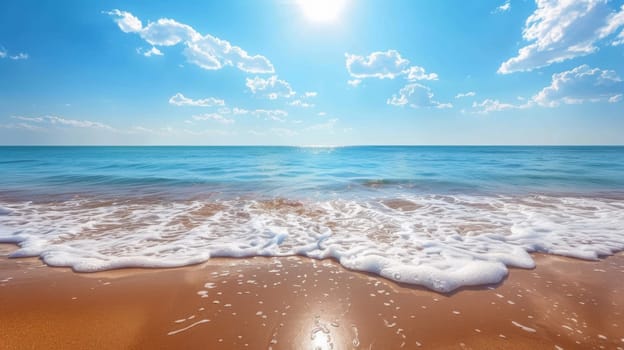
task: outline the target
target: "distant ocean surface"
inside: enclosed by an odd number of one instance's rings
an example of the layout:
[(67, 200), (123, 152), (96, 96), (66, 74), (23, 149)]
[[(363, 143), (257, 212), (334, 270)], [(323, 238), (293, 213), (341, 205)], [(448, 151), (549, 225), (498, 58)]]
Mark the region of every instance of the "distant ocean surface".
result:
[(334, 258), (347, 268), (371, 272), (401, 282), (420, 285), (442, 292), (463, 286), (498, 282), (507, 274), (507, 266), (533, 267), (529, 253), (536, 251), (592, 259), (624, 250), (624, 147), (360, 147), (0, 147), (0, 241), (18, 243), (21, 247), (13, 256), (38, 256), (52, 266), (69, 266), (78, 271), (94, 271), (131, 266), (165, 267), (195, 264), (216, 256), (244, 257), (300, 255), (315, 258)]

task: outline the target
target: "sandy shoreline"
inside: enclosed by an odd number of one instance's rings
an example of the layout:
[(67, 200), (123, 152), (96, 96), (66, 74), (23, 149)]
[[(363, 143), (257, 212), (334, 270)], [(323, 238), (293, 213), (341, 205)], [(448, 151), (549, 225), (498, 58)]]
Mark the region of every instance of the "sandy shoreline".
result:
[(146, 270), (130, 269), (90, 274), (77, 274), (68, 269), (44, 267), (38, 259), (9, 259), (5, 256), (16, 247), (0, 244), (0, 325), (3, 349), (131, 348), (290, 349), (392, 349), (396, 348), (505, 349), (620, 349), (624, 347), (624, 253), (596, 262), (591, 262), (536, 254), (537, 269), (531, 270), (512, 269), (508, 278), (500, 285), (481, 288), (464, 289), (449, 295), (438, 294), (424, 289), (401, 285), (373, 276), (346, 270), (334, 261), (318, 261), (302, 258), (213, 259), (201, 265), (170, 270)]

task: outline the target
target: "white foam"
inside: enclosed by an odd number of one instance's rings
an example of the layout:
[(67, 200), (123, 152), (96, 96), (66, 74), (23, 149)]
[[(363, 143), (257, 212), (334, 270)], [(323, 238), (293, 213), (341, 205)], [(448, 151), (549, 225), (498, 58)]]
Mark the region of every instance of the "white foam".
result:
[(17, 243), (21, 246), (12, 257), (40, 256), (48, 265), (72, 267), (75, 271), (88, 272), (127, 267), (173, 267), (199, 263), (216, 256), (235, 257), (300, 255), (318, 259), (334, 258), (349, 269), (374, 273), (399, 282), (424, 286), (440, 292), (448, 292), (462, 286), (497, 283), (506, 276), (508, 266), (531, 268), (534, 263), (529, 253), (537, 251), (586, 259), (595, 259), (624, 249), (624, 201), (613, 199), (538, 196), (516, 197), (492, 196), (402, 196), (398, 205), (383, 201), (360, 201), (340, 200), (309, 202), (238, 200), (211, 202), (196, 201), (99, 203), (93, 200), (76, 200), (52, 204), (12, 203), (0, 201), (0, 241)]
[(531, 328), (523, 325), (515, 321), (512, 321), (512, 324), (517, 327), (520, 328), (525, 331), (530, 333), (534, 333), (537, 331), (533, 328)]

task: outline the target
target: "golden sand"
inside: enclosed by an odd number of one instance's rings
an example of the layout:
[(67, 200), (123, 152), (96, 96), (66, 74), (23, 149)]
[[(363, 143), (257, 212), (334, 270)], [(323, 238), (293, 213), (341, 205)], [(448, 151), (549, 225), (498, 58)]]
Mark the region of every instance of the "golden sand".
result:
[(536, 254), (537, 269), (531, 270), (512, 269), (508, 278), (500, 285), (463, 289), (447, 296), (416, 287), (402, 285), (374, 276), (346, 270), (332, 260), (317, 261), (299, 257), (281, 258), (213, 259), (202, 265), (166, 270), (129, 269), (89, 274), (77, 274), (68, 269), (46, 267), (38, 259), (10, 259), (6, 257), (12, 246), (0, 245), (0, 349), (162, 349), (419, 349), (624, 349), (624, 255), (620, 254), (597, 262), (590, 262)]

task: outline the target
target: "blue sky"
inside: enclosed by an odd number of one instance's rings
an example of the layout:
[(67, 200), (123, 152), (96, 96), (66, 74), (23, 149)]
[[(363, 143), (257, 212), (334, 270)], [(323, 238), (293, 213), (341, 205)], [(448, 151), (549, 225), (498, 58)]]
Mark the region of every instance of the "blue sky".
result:
[(298, 0), (249, 0), (173, 2), (69, 1), (52, 2), (4, 0), (0, 20), (0, 144), (278, 144), (301, 145), (398, 144), (624, 144), (624, 1), (588, 0), (569, 1), (541, 0), (481, 1), (476, 4), (446, 1)]

